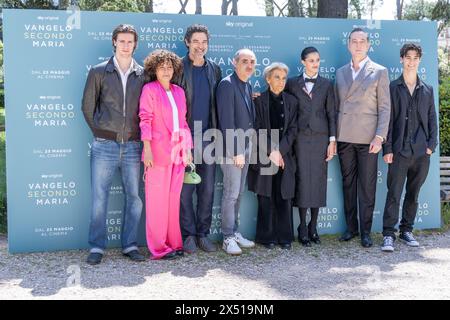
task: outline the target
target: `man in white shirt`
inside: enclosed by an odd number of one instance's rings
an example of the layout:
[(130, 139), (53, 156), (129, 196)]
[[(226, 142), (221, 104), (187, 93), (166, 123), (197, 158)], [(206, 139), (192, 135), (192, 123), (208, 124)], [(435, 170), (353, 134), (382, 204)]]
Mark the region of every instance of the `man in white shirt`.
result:
[[(371, 61), (367, 55), (370, 45), (368, 34), (362, 28), (356, 28), (349, 34), (348, 49), (352, 57), (350, 63), (337, 70), (336, 77), (336, 93), (338, 114), (337, 129), (338, 152), (343, 179), (344, 197), (344, 206), (347, 229), (340, 239), (342, 241), (347, 241), (361, 233), (361, 243), (363, 247), (369, 247), (373, 244), (370, 236), (375, 200), (377, 177), (377, 166), (378, 154), (387, 135), (390, 116), (390, 98), (388, 72), (386, 68)], [(359, 214), (359, 229), (358, 226), (358, 212)]]

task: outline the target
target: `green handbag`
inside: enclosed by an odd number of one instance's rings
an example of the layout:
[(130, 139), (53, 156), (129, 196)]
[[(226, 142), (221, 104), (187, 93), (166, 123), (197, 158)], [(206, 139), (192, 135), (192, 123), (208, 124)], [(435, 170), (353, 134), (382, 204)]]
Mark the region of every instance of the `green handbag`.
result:
[(201, 182), (201, 178), (195, 171), (195, 165), (194, 163), (190, 163), (189, 166), (191, 168), (190, 172), (185, 172), (184, 174), (184, 178), (183, 183), (190, 184), (198, 184)]

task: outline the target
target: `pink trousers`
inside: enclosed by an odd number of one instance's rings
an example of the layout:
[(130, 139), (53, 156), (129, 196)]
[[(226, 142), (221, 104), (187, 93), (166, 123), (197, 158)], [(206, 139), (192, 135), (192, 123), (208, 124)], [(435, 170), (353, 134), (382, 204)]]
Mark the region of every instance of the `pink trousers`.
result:
[(180, 211), (180, 197), (184, 176), (184, 164), (177, 165), (173, 164), (166, 166), (155, 166), (146, 169), (145, 193), (146, 205), (146, 236), (148, 248), (152, 255), (152, 259), (158, 259), (175, 250), (181, 250), (183, 246), (180, 228), (179, 209)]

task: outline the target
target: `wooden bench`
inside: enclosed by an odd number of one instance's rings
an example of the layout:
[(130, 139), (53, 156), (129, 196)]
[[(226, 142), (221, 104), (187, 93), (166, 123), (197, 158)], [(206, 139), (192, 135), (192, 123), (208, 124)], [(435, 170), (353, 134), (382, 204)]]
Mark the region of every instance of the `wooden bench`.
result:
[(450, 200), (450, 157), (440, 157), (440, 191), (441, 201), (444, 202), (449, 202)]

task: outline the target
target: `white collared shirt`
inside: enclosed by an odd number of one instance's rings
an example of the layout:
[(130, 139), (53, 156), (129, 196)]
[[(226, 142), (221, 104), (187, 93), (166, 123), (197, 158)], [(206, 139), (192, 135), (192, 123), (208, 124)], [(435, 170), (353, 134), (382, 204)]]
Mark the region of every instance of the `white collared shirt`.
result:
[(369, 61), (369, 57), (367, 55), (366, 58), (362, 60), (359, 64), (359, 68), (356, 72), (353, 66), (353, 62), (351, 59), (350, 65), (351, 67), (353, 80), (355, 80), (358, 75), (363, 68), (364, 68), (365, 64)]
[(179, 132), (180, 130), (179, 124), (178, 109), (172, 93), (170, 90), (168, 91), (166, 91), (166, 93), (170, 102), (172, 108), (173, 128), (173, 132)]
[(129, 75), (132, 71), (134, 61), (132, 60), (128, 69), (124, 74), (121, 68), (115, 55), (113, 58), (114, 64), (120, 75), (123, 89), (123, 98), (124, 96), (123, 105), (123, 111), (125, 115), (126, 103), (126, 90), (127, 80)]
[(311, 92), (314, 86), (314, 83), (310, 82), (306, 82), (306, 80), (307, 78), (312, 79), (317, 79), (318, 75), (318, 73), (314, 76), (313, 77), (309, 77), (309, 76), (305, 74), (307, 73), (303, 73), (303, 77), (305, 81), (305, 88), (307, 89), (308, 93), (312, 93)]

